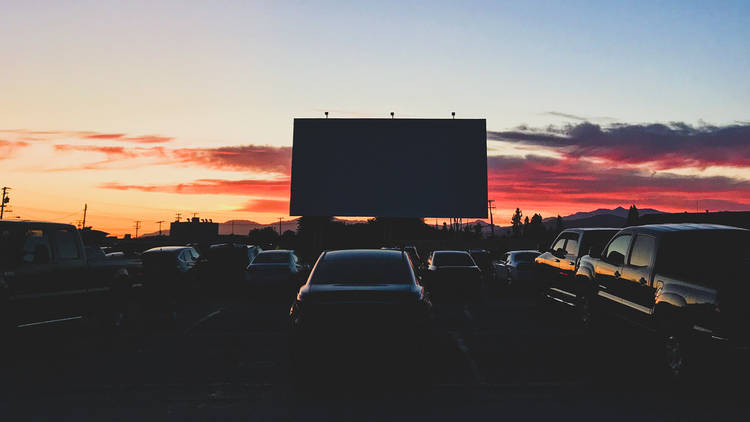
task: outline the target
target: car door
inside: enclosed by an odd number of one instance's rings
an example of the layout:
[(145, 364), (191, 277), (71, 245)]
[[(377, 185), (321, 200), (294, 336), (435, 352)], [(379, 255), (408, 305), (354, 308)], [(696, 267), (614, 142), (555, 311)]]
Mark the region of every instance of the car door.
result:
[(494, 276), (495, 280), (500, 280), (503, 282), (507, 281), (508, 277), (508, 269), (511, 262), (511, 257), (510, 253), (505, 253), (500, 261), (496, 261), (494, 265)]
[(601, 258), (595, 267), (595, 275), (598, 286), (598, 295), (604, 299), (604, 304), (608, 311), (614, 313), (621, 314), (623, 310), (624, 281), (621, 276), (626, 257), (628, 253), (632, 237), (631, 233), (625, 233), (614, 237), (604, 250)]
[(53, 289), (57, 298), (56, 305), (59, 310), (61, 317), (82, 317), (90, 311), (91, 302), (88, 295), (88, 289), (99, 288), (98, 283), (106, 284), (104, 280), (95, 280), (91, 278), (86, 263), (83, 247), (76, 229), (72, 227), (58, 227), (51, 230), (54, 260), (53, 268), (54, 274)]
[(622, 285), (622, 297), (630, 309), (629, 316), (636, 322), (640, 324), (647, 324), (653, 311), (655, 290), (652, 276), (656, 246), (656, 238), (650, 235), (638, 233), (632, 243), (631, 251), (621, 273)]
[(48, 231), (40, 227), (32, 227), (24, 225), (21, 229), (19, 247), (18, 261), (14, 259), (12, 264), (4, 274), (5, 281), (8, 285), (8, 305), (10, 309), (10, 317), (14, 325), (23, 326), (34, 325), (42, 321), (47, 321), (56, 317), (49, 306), (51, 286), (49, 282), (52, 275), (52, 250)]
[(563, 231), (553, 243), (550, 250), (537, 257), (535, 261), (539, 264), (538, 268), (540, 272), (541, 281), (545, 287), (557, 287), (557, 272), (559, 268), (560, 258), (564, 253), (566, 240), (565, 235)]
[(576, 261), (578, 256), (580, 243), (580, 233), (574, 232), (569, 232), (565, 234), (566, 241), (563, 251), (564, 252), (560, 254), (556, 276), (557, 280), (556, 287), (562, 291), (567, 293), (571, 298), (576, 298), (577, 288), (575, 281)]

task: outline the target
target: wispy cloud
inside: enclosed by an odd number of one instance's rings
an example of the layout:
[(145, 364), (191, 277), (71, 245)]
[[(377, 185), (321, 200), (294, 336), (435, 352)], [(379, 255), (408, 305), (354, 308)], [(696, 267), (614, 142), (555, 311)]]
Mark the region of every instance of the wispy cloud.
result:
[(30, 146), (28, 142), (20, 141), (11, 141), (0, 139), (0, 160), (8, 159), (12, 157), (17, 150)]
[(135, 190), (147, 192), (177, 193), (184, 194), (214, 194), (237, 195), (265, 197), (288, 197), (290, 186), (289, 178), (268, 180), (256, 179), (234, 180), (212, 179), (201, 179), (185, 183), (161, 185), (141, 185), (123, 184), (112, 182), (99, 185), (100, 189)]
[(149, 144), (167, 143), (173, 141), (174, 137), (169, 137), (157, 135), (131, 135), (124, 133), (105, 133), (93, 131), (74, 131), (52, 130), (43, 131), (22, 129), (1, 129), (0, 133), (4, 133), (22, 140), (33, 141), (57, 141), (73, 139), (94, 140), (105, 140), (132, 143)]
[(559, 117), (567, 119), (580, 121), (584, 122), (589, 121), (615, 122), (617, 119), (613, 117), (603, 116), (595, 117), (593, 116), (587, 117), (566, 113), (554, 111), (548, 111), (541, 114), (545, 115)]

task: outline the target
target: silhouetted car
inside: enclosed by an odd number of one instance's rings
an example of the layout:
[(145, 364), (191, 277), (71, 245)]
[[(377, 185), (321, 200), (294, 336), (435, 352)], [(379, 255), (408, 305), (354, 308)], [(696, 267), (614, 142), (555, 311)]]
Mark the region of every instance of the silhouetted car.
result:
[(297, 298), (290, 311), (293, 327), (298, 330), (327, 330), (345, 327), (357, 329), (367, 328), (404, 329), (411, 330), (425, 323), (430, 304), (421, 285), (417, 281), (408, 256), (404, 251), (380, 250), (345, 250), (322, 252), (307, 281), (299, 290)]
[(200, 280), (199, 273), (200, 268), (199, 253), (192, 246), (166, 246), (149, 249), (142, 253), (144, 294), (149, 304), (163, 310), (171, 311), (173, 319), (177, 317), (177, 313), (185, 303), (198, 289)]
[(705, 357), (702, 346), (718, 343), (747, 350), (750, 345), (750, 308), (747, 303), (750, 292), (747, 272), (750, 267), (750, 231), (733, 227), (707, 224), (666, 224), (629, 227), (618, 232), (600, 254), (583, 257), (577, 272), (579, 287), (579, 299), (577, 303), (582, 322), (588, 325), (595, 321), (600, 312), (617, 316), (639, 327), (645, 327), (658, 333), (665, 351), (653, 355), (666, 357), (666, 367), (673, 376), (681, 376), (695, 360)]
[(481, 300), (482, 294), (482, 272), (468, 252), (462, 251), (441, 250), (432, 252), (428, 260), (428, 266), (423, 278), (422, 283), (429, 292), (432, 300), (436, 302), (475, 302)]
[(389, 250), (400, 251), (402, 250), (408, 254), (413, 268), (418, 278), (420, 279), (423, 268), (423, 264), (417, 250), (415, 246), (404, 246), (403, 248), (399, 247), (384, 247), (380, 249)]
[(526, 284), (534, 281), (535, 272), (534, 267), (535, 264), (534, 259), (542, 253), (534, 250), (519, 250), (517, 251), (510, 251), (504, 254), (501, 260), (493, 262), (493, 279), (497, 282), (507, 285), (518, 283), (522, 283)]
[(290, 290), (296, 290), (307, 275), (308, 267), (302, 264), (294, 251), (288, 250), (267, 250), (259, 253), (247, 268), (247, 279), (251, 288), (259, 289)]
[(233, 289), (241, 286), (240, 282), (247, 279), (247, 267), (262, 249), (258, 247), (235, 243), (223, 243), (219, 244), (214, 244), (205, 249), (205, 272), (210, 275), (210, 281), (211, 287), (222, 289)]
[(535, 258), (535, 286), (536, 292), (542, 299), (551, 300), (571, 306), (576, 306), (578, 292), (575, 276), (581, 257), (592, 251), (599, 252), (602, 248), (620, 229), (616, 228), (577, 228), (563, 230), (557, 237), (548, 251)]
[(72, 321), (90, 316), (94, 316), (107, 325), (119, 323), (124, 315), (126, 304), (133, 288), (127, 269), (118, 263), (110, 262), (94, 263), (89, 261), (79, 231), (72, 225), (44, 222), (20, 221), (1, 221), (0, 226), (0, 324), (3, 329), (19, 328)]
[(492, 261), (490, 252), (486, 250), (482, 249), (471, 249), (468, 251), (477, 265), (482, 271), (483, 276), (489, 277), (492, 272)]

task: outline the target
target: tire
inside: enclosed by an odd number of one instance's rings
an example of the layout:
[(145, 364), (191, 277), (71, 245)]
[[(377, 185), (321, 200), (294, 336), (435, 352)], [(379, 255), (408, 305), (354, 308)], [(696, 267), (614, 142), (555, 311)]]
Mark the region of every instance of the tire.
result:
[(692, 373), (693, 364), (690, 353), (690, 349), (687, 332), (676, 324), (665, 324), (660, 331), (661, 346), (664, 358), (664, 363), (663, 367), (668, 378), (672, 380), (686, 380)]
[(576, 305), (576, 310), (580, 324), (586, 331), (591, 331), (595, 328), (596, 324), (595, 325), (596, 319), (594, 313), (594, 308), (593, 293), (582, 293), (578, 298)]

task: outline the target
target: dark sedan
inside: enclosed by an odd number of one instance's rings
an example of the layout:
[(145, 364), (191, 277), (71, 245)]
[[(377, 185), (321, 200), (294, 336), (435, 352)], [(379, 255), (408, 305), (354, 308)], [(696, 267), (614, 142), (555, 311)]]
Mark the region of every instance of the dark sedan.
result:
[(468, 252), (462, 251), (441, 250), (432, 252), (428, 260), (428, 267), (423, 279), (423, 283), (435, 302), (475, 302), (481, 300), (482, 294), (482, 272)]
[[(317, 387), (321, 381), (336, 375), (350, 374), (374, 379), (384, 374), (407, 371), (417, 377), (421, 369), (412, 364), (411, 356), (420, 357), (428, 319), (430, 304), (416, 278), (407, 252), (388, 250), (341, 250), (322, 253), (305, 284), (300, 289), (290, 312), (292, 326), (291, 355), (297, 381), (305, 382), (314, 380)], [(353, 365), (354, 371), (342, 370), (342, 366)], [(320, 372), (320, 377), (309, 377)]]
[(191, 246), (166, 246), (154, 248), (144, 251), (142, 255), (143, 267), (143, 285), (149, 305), (165, 308), (171, 312), (173, 319), (177, 319), (177, 312), (193, 293), (197, 290), (199, 281), (199, 253)]
[(293, 326), (298, 329), (329, 329), (353, 324), (358, 327), (378, 328), (413, 327), (423, 322), (429, 307), (429, 301), (425, 296), (423, 288), (418, 284), (407, 254), (399, 251), (385, 250), (342, 250), (322, 252), (307, 281), (300, 289), (295, 302), (290, 311)]
[(263, 251), (258, 254), (247, 268), (247, 279), (251, 288), (255, 289), (266, 290), (287, 291), (291, 293), (297, 289), (304, 278), (308, 269), (308, 266), (302, 264), (294, 251), (288, 250), (271, 250), (269, 251)]

